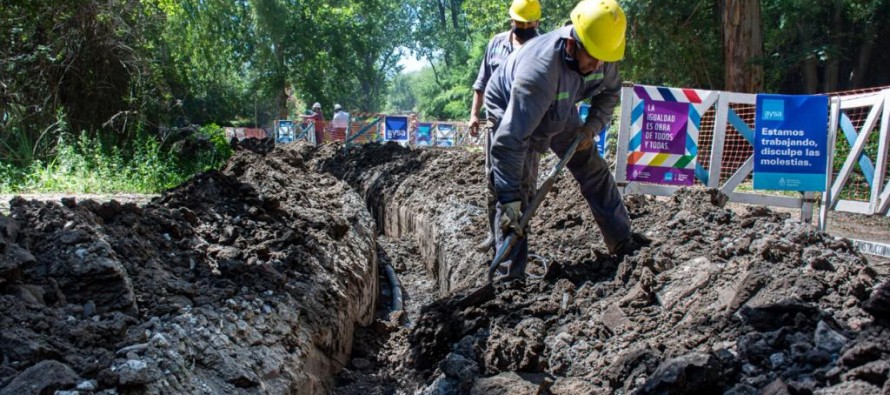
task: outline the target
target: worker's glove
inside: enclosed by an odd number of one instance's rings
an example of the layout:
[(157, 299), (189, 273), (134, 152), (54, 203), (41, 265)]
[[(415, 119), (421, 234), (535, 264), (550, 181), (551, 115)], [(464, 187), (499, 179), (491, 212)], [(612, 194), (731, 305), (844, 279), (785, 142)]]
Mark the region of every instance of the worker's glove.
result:
[(468, 128), (471, 136), (473, 137), (477, 137), (479, 133), (479, 129), (480, 123), (478, 115), (474, 114), (472, 114), (468, 123)]
[(596, 132), (591, 124), (586, 123), (579, 127), (576, 133), (579, 135), (584, 136), (579, 144), (578, 149), (580, 151), (586, 150), (592, 146)]
[(500, 228), (505, 235), (511, 231), (515, 233), (519, 238), (523, 237), (523, 230), (520, 226), (521, 210), (521, 201), (514, 201), (512, 202), (501, 205), (502, 214), (500, 217)]

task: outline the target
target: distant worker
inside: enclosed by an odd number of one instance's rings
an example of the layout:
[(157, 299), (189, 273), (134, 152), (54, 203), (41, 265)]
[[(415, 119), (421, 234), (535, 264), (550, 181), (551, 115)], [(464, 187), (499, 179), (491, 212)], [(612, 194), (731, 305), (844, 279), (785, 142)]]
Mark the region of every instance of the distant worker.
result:
[[(567, 165), (576, 181), (600, 229), (609, 252), (616, 255), (632, 254), (646, 240), (632, 234), (630, 220), (607, 164), (598, 154), (592, 142), (593, 135), (611, 121), (611, 115), (618, 101), (621, 84), (616, 62), (623, 58), (625, 47), (626, 15), (615, 0), (582, 0), (570, 13), (573, 24), (543, 35), (530, 42), (496, 70), (485, 92), (485, 104), (489, 120), (494, 123), (491, 151), (491, 173), (488, 177), (497, 195), (496, 221), (498, 225), (496, 242), (499, 249), (509, 231), (521, 237), (499, 269), (500, 279), (524, 278), (528, 252), (527, 229), (519, 229), (519, 219), (535, 191), (540, 155), (549, 149), (562, 158), (573, 140), (579, 133), (587, 138)], [(585, 123), (581, 124), (575, 103), (581, 100), (583, 94), (591, 94), (591, 109)], [(600, 78), (599, 87), (590, 91), (585, 83), (587, 78)]]
[(310, 114), (302, 116), (304, 120), (311, 120), (314, 124), (316, 144), (321, 144), (324, 140), (324, 118), (320, 103), (316, 102), (312, 105), (312, 110)]
[(418, 123), (417, 117), (415, 113), (411, 113), (408, 118), (409, 145), (413, 147), (417, 145), (417, 141)]
[[(484, 91), (493, 72), (506, 60), (507, 56), (538, 35), (537, 29), (541, 16), (541, 6), (538, 0), (513, 0), (509, 10), (511, 21), (511, 29), (496, 35), (489, 41), (476, 80), (473, 85), (474, 94), (471, 107), (471, 113), (468, 127), (471, 135), (475, 137), (479, 134), (480, 121), (478, 115), (483, 103)], [(496, 199), (494, 197), (494, 192), (490, 191), (488, 202), (488, 215), (490, 228), (489, 237), (476, 248), (483, 251), (488, 250), (494, 243), (494, 216)], [(490, 172), (489, 154), (491, 125), (487, 125), (484, 135), (485, 165), (486, 173)]]
[(341, 105), (335, 103), (334, 108), (334, 114), (331, 122), (332, 132), (332, 140), (345, 141), (346, 133), (349, 126), (350, 116), (348, 112), (343, 111)]

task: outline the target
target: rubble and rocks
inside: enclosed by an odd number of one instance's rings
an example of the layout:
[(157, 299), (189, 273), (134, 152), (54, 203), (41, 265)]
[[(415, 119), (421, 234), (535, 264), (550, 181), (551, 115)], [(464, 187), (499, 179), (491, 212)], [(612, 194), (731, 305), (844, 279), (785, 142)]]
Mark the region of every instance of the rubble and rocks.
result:
[(51, 392), (180, 394), (193, 393), (322, 393), (330, 390), (330, 376), (350, 360), (354, 328), (372, 322), (377, 294), (376, 227), (358, 195), (334, 177), (309, 170), (293, 150), (262, 151), (264, 144), (252, 144), (252, 150), (239, 150), (224, 170), (204, 173), (145, 205), (66, 199), (59, 203), (13, 199), (8, 217), (0, 216), (0, 386), (4, 394), (47, 393)]
[[(549, 256), (564, 268), (552, 281), (528, 282), (522, 289), (501, 291), (495, 300), (480, 307), (460, 311), (443, 302), (426, 310), (411, 338), (419, 368), (428, 366), (432, 382), (443, 375), (436, 369), (450, 345), (465, 337), (473, 337), (486, 356), (496, 353), (497, 358), (478, 358), (481, 378), (505, 371), (548, 374), (555, 381), (548, 393), (577, 393), (578, 387), (565, 385), (566, 381), (586, 380), (583, 393), (689, 394), (698, 393), (755, 393), (788, 387), (787, 393), (838, 393), (870, 385), (880, 390), (887, 380), (884, 368), (890, 354), (884, 349), (870, 353), (877, 362), (857, 372), (838, 365), (840, 354), (861, 342), (880, 337), (883, 330), (860, 306), (880, 279), (848, 242), (834, 239), (803, 223), (761, 207), (738, 213), (712, 205), (706, 191), (683, 190), (668, 201), (628, 197), (635, 229), (653, 240), (652, 245), (617, 262), (589, 238), (599, 236), (588, 213), (573, 211), (584, 207), (579, 194), (551, 200), (537, 223), (539, 229), (559, 218), (582, 218), (573, 235), (560, 227), (533, 234), (530, 248)], [(543, 324), (541, 329), (525, 330), (531, 318)], [(561, 191), (578, 192), (563, 179)], [(576, 241), (588, 246), (563, 247)]]
[[(635, 256), (618, 259), (608, 255), (592, 218), (572, 178), (563, 176), (532, 223), (530, 248), (562, 270), (542, 282), (530, 278), (522, 288), (501, 290), (496, 300), (482, 306), (458, 310), (453, 302), (484, 278), (485, 258), (455, 247), (451, 238), (443, 244), (452, 251), (443, 259), (440, 254), (425, 254), (423, 250), (443, 239), (416, 235), (437, 234), (436, 228), (416, 232), (420, 227), (437, 225), (440, 234), (458, 228), (465, 241), (482, 239), (486, 231), (480, 155), (438, 150), (413, 151), (389, 145), (355, 149), (369, 160), (354, 161), (306, 159), (344, 179), (364, 194), (379, 223), (400, 224), (385, 227), (390, 233), (415, 235), (428, 274), (437, 279), (443, 299), (426, 306), (408, 336), (412, 349), (406, 363), (422, 377), (399, 388), (408, 393), (468, 393), (467, 377), (455, 374), (455, 361), (467, 361), (465, 371), (477, 371), (479, 379), (509, 372), (544, 375), (553, 383), (541, 393), (676, 393), (745, 392), (787, 387), (791, 393), (809, 393), (860, 377), (880, 377), (881, 366), (869, 366), (869, 374), (827, 375), (843, 351), (859, 343), (855, 335), (876, 325), (861, 307), (881, 278), (846, 240), (837, 240), (782, 213), (755, 206), (739, 212), (725, 208), (726, 198), (715, 191), (683, 190), (669, 200), (632, 196), (625, 198), (636, 230), (654, 241)], [(456, 211), (475, 219), (458, 227), (443, 225), (445, 213)], [(445, 274), (462, 273), (462, 280), (441, 279), (444, 264)], [(472, 353), (457, 353), (458, 344), (471, 344)], [(379, 370), (402, 370), (384, 365)], [(886, 352), (876, 359), (888, 360)], [(451, 210), (442, 210), (445, 201)]]
[[(35, 376), (27, 371), (52, 361), (59, 372), (31, 383), (60, 391), (166, 393), (504, 394), (833, 394), (890, 392), (889, 283), (850, 244), (766, 207), (731, 210), (717, 191), (682, 190), (669, 199), (625, 196), (635, 230), (653, 241), (633, 256), (609, 256), (596, 225), (571, 176), (564, 176), (554, 187), (531, 224), (530, 248), (548, 267), (530, 267), (547, 275), (497, 286), (495, 299), (469, 308), (455, 303), (468, 291), (484, 283), (488, 257), (473, 248), (487, 234), (485, 189), (481, 153), (455, 149), (407, 149), (391, 143), (356, 147), (292, 145), (282, 149), (252, 141), (222, 171), (203, 174), (145, 206), (70, 200), (62, 204), (13, 201), (11, 217), (0, 217), (0, 387), (6, 392)], [(393, 265), (405, 290), (405, 311), (391, 313), (383, 273), (377, 268), (381, 261)]]

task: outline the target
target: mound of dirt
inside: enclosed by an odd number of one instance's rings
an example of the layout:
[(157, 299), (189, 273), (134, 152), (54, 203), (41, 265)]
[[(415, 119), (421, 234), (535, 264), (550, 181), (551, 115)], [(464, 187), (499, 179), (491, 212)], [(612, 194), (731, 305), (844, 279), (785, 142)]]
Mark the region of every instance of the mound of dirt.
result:
[[(890, 389), (889, 286), (845, 240), (837, 240), (784, 214), (758, 207), (737, 211), (726, 209), (719, 193), (684, 189), (670, 199), (625, 196), (634, 229), (653, 241), (631, 257), (608, 256), (597, 227), (573, 179), (564, 175), (532, 221), (530, 249), (537, 257), (530, 271), (546, 275), (497, 286), (494, 300), (468, 307), (456, 303), (467, 291), (485, 282), (488, 254), (473, 249), (488, 233), (482, 155), (458, 149), (407, 149), (394, 144), (373, 144), (345, 149), (340, 145), (274, 147), (267, 142), (247, 141), (223, 171), (203, 174), (146, 205), (66, 200), (59, 204), (13, 200), (10, 217), (0, 217), (0, 395), (31, 392), (134, 393), (541, 394), (806, 394), (887, 393)], [(377, 262), (391, 264), (399, 274), (405, 296), (405, 312), (388, 311), (389, 295)]]
[[(654, 241), (636, 255), (619, 259), (607, 254), (597, 227), (571, 176), (562, 177), (532, 222), (530, 249), (551, 267), (551, 276), (499, 288), (495, 301), (464, 309), (455, 303), (469, 287), (484, 282), (485, 258), (469, 248), (484, 236), (484, 188), (480, 155), (456, 150), (411, 150), (392, 145), (372, 145), (337, 154), (317, 150), (305, 156), (316, 168), (346, 180), (363, 194), (388, 235), (413, 236), (430, 275), (438, 280), (443, 298), (425, 307), (407, 335), (401, 330), (375, 338), (385, 346), (407, 337), (412, 348), (380, 359), (368, 358), (375, 366), (377, 383), (400, 391), (432, 394), (455, 393), (756, 393), (767, 390), (776, 393), (840, 393), (850, 388), (880, 390), (887, 377), (881, 368), (890, 355), (882, 346), (861, 359), (876, 373), (847, 373), (859, 365), (845, 365), (841, 357), (867, 339), (879, 338), (884, 328), (860, 307), (880, 278), (846, 240), (837, 240), (784, 214), (756, 206), (737, 213), (722, 207), (726, 199), (714, 191), (683, 190), (668, 201), (629, 195), (625, 200), (636, 230)], [(469, 221), (457, 228), (448, 222), (449, 213), (469, 216)], [(398, 380), (405, 369), (418, 372), (417, 380)], [(445, 254), (429, 254), (430, 244), (451, 249)], [(459, 237), (441, 239), (456, 228)], [(556, 161), (551, 156), (543, 169)], [(345, 381), (355, 382), (349, 371)], [(458, 280), (446, 276), (459, 272)]]
[[(553, 256), (563, 271), (549, 280), (530, 281), (500, 289), (495, 300), (478, 307), (458, 309), (452, 299), (445, 299), (424, 312), (411, 336), (416, 367), (433, 369), (424, 393), (475, 392), (486, 376), (498, 377), (504, 391), (517, 386), (550, 393), (602, 393), (671, 394), (712, 393), (756, 394), (768, 388), (781, 388), (769, 393), (849, 393), (849, 389), (880, 391), (887, 381), (887, 346), (870, 346), (869, 358), (847, 357), (870, 365), (865, 371), (846, 372), (844, 355), (885, 335), (886, 327), (876, 323), (859, 307), (879, 279), (848, 242), (830, 237), (810, 226), (760, 207), (740, 214), (712, 205), (713, 192), (683, 190), (666, 202), (632, 196), (625, 199), (637, 230), (654, 241), (635, 255), (618, 261), (601, 253), (598, 248), (577, 246), (597, 231), (588, 217), (571, 209), (581, 206), (580, 195), (557, 199), (543, 209), (539, 224), (545, 228), (532, 236), (532, 248)], [(577, 229), (571, 235), (559, 222)], [(522, 373), (505, 379), (504, 373)], [(546, 228), (546, 219), (557, 228)], [(478, 371), (478, 376), (461, 373)]]
[(356, 325), (371, 323), (377, 298), (376, 227), (358, 195), (336, 178), (309, 170), (295, 150), (266, 150), (267, 144), (253, 141), (248, 150), (239, 150), (223, 171), (202, 174), (144, 206), (65, 199), (61, 203), (12, 200), (10, 216), (0, 218), (0, 394), (49, 393), (59, 389), (87, 393), (319, 393), (328, 391), (329, 377), (348, 362)]

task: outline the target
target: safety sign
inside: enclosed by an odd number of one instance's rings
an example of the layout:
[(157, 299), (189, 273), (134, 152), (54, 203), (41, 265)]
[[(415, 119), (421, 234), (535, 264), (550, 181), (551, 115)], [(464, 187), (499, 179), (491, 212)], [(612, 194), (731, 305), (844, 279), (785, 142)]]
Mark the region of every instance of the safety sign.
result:
[(438, 124), (436, 127), (436, 145), (443, 147), (450, 147), (454, 145), (455, 133), (454, 128), (452, 124)]
[(394, 117), (386, 116), (384, 124), (384, 141), (408, 142), (408, 117)]
[(754, 170), (754, 189), (801, 191), (821, 191), (825, 190), (827, 155), (828, 111), (829, 101), (827, 96), (817, 95), (786, 95), (758, 94), (756, 100)]
[(420, 146), (430, 146), (432, 143), (432, 123), (419, 123), (415, 132), (415, 145)]
[(690, 104), (685, 102), (650, 100), (643, 100), (641, 113), (636, 115), (634, 135), (630, 142), (632, 151), (628, 154), (627, 176), (628, 180), (671, 185), (689, 186), (693, 184), (695, 175), (695, 163), (697, 142), (688, 135)]
[(290, 120), (278, 120), (276, 127), (276, 143), (282, 144), (289, 143), (293, 142), (295, 138), (295, 126), (294, 121)]

